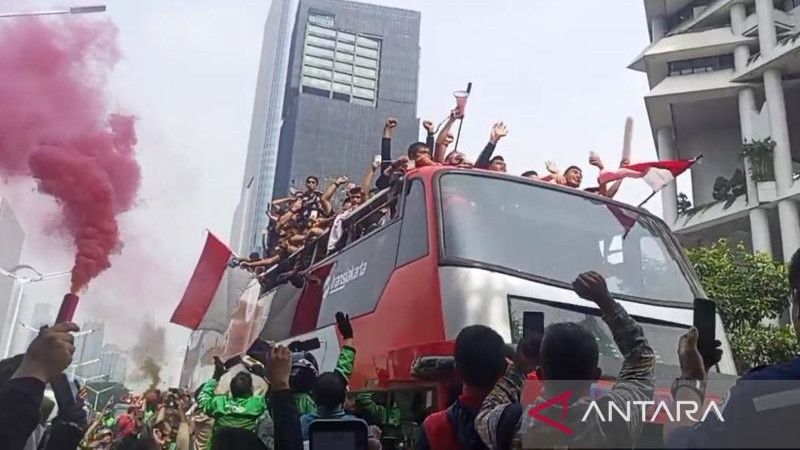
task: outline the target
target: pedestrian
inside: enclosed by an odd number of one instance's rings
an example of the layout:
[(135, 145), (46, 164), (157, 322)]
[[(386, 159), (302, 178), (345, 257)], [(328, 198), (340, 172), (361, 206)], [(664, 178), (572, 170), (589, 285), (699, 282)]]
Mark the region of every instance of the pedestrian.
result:
[[(524, 449), (581, 447), (634, 448), (642, 429), (641, 406), (635, 406), (628, 422), (602, 421), (595, 415), (583, 420), (592, 400), (590, 387), (602, 374), (599, 364), (599, 350), (595, 336), (583, 325), (571, 322), (553, 323), (545, 329), (540, 348), (537, 376), (542, 381), (542, 393), (527, 410), (528, 414), (520, 414), (515, 426), (510, 425), (506, 410), (518, 403), (526, 375), (535, 368), (524, 358), (517, 358), (484, 401), (476, 422), (476, 427), (484, 443), (491, 448), (507, 448), (511, 447)], [(612, 401), (623, 411), (634, 402), (652, 400), (654, 380), (655, 356), (644, 335), (642, 329), (612, 297), (602, 276), (594, 271), (580, 274), (573, 284), (574, 291), (581, 297), (595, 302), (625, 359), (614, 386), (598, 400), (602, 405)], [(530, 409), (557, 397), (563, 397), (567, 407), (542, 409), (539, 413), (569, 428), (570, 434), (530, 415)]]

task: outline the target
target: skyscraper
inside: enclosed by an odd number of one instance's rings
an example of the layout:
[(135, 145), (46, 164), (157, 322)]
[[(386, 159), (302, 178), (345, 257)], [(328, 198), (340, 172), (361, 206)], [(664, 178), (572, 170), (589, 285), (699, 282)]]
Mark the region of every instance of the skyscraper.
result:
[(73, 359), (73, 363), (76, 368), (75, 373), (81, 377), (88, 378), (107, 374), (100, 371), (100, 361), (104, 340), (105, 324), (102, 322), (87, 322), (80, 328), (85, 331), (92, 330), (92, 332), (77, 338), (75, 344), (76, 348)]
[(420, 13), (412, 11), (336, 0), (274, 0), (265, 25), (263, 44), (241, 198), (234, 217), (231, 244), (241, 255), (261, 249), (261, 233), (266, 224), (266, 211), (272, 199), (287, 195), (291, 187), (302, 188), (307, 175), (317, 175), (323, 185), (344, 174), (359, 181), (375, 155), (379, 153), (383, 121), (390, 116), (397, 118), (400, 123), (394, 134), (394, 152), (397, 156), (411, 143), (418, 140), (419, 121), (416, 115), (419, 56)]
[(126, 379), (127, 361), (117, 345), (113, 344), (105, 344), (102, 348), (100, 359), (98, 375), (108, 375), (108, 381), (124, 384)]
[[(13, 210), (5, 198), (0, 193), (0, 269), (10, 270), (19, 264), (25, 236), (24, 231)], [(17, 325), (10, 323), (13, 312), (12, 297), (16, 295), (13, 279), (5, 276), (0, 276), (0, 323), (3, 328), (0, 341), (0, 349), (5, 349), (6, 340), (11, 338), (11, 333)]]
[[(17, 330), (15, 336), (15, 347), (20, 351), (25, 351), (38, 334), (37, 330), (41, 327), (50, 325), (54, 316), (54, 306), (48, 303), (37, 302), (33, 305), (33, 309), (29, 319), (24, 322), (29, 328)], [(26, 304), (27, 296), (23, 294), (23, 304)]]
[[(797, 202), (800, 198), (800, 89), (796, 81), (800, 74), (800, 38), (800, 0), (743, 0), (739, 1), (685, 0), (643, 0), (651, 41), (629, 67), (646, 73), (651, 91), (644, 97), (652, 132), (660, 159), (690, 158), (703, 153), (703, 161), (692, 168), (692, 197), (695, 208), (678, 208), (674, 183), (662, 191), (665, 220), (686, 245), (708, 244), (724, 236), (734, 242), (742, 241), (755, 251), (771, 254), (778, 260), (788, 260), (800, 245), (800, 216)], [(774, 150), (760, 145), (743, 158), (742, 143), (768, 139), (774, 142)]]

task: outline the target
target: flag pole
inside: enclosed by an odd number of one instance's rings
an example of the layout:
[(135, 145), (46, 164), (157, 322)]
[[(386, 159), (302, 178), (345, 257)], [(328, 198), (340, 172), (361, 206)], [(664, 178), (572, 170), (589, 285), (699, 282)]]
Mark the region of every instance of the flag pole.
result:
[(642, 208), (648, 201), (654, 197), (657, 192), (658, 191), (653, 191), (651, 194), (638, 205), (637, 206), (638, 208)]
[[(641, 202), (641, 203), (636, 207), (641, 208), (659, 191), (653, 191), (650, 195)], [(703, 158), (703, 154), (698, 155), (698, 156), (691, 160), (691, 164), (687, 167), (687, 171), (690, 168), (697, 162)], [(670, 181), (670, 183), (677, 181), (677, 177)]]
[[(459, 126), (456, 139), (455, 141), (455, 145), (453, 148), (457, 150), (459, 149), (458, 145), (459, 143), (461, 132), (462, 127), (465, 116), (465, 113), (464, 115), (459, 122)], [(472, 85), (472, 82), (468, 82), (468, 84), (466, 90), (467, 94), (470, 94)]]

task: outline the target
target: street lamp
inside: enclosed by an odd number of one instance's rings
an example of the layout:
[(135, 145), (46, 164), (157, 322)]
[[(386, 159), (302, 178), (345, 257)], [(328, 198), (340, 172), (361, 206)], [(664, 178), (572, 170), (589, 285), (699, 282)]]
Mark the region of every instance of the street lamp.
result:
[(86, 389), (94, 394), (95, 398), (93, 404), (93, 410), (97, 412), (97, 406), (98, 400), (100, 395), (113, 389), (116, 386), (111, 386), (107, 388), (99, 390), (94, 389), (88, 385), (88, 381), (92, 381), (94, 379), (100, 378), (109, 376), (107, 375), (102, 375), (95, 377), (85, 378), (86, 382), (83, 383), (83, 385)]
[[(23, 293), (25, 285), (31, 283), (38, 282), (69, 275), (72, 270), (64, 270), (43, 274), (29, 265), (19, 265), (9, 270), (0, 269), (0, 274), (12, 278), (14, 281), (11, 298), (7, 312), (6, 317), (10, 314), (11, 320), (7, 321), (7, 330), (4, 334), (1, 348), (3, 352), (3, 358), (9, 357), (15, 329), (18, 318)], [(32, 271), (35, 275), (27, 277), (20, 275), (17, 273), (25, 269)]]
[[(88, 378), (76, 375), (76, 370), (80, 367), (100, 362), (99, 358), (94, 359), (80, 363), (74, 364), (69, 365), (70, 372), (70, 376), (77, 378), (81, 378), (86, 379)], [(94, 377), (89, 377), (89, 379), (96, 378)], [(99, 377), (105, 376), (104, 374)]]
[(80, 6), (61, 9), (25, 12), (0, 13), (0, 18), (15, 17), (38, 16), (53, 15), (77, 14), (103, 12), (107, 10), (105, 5), (94, 5), (92, 6)]

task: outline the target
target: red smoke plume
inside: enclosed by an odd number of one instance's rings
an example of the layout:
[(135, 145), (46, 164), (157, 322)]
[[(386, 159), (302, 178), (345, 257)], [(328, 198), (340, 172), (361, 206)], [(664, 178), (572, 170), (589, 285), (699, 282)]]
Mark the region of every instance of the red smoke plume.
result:
[(140, 169), (133, 152), (137, 141), (132, 116), (107, 113), (104, 91), (107, 75), (119, 59), (115, 27), (109, 22), (88, 22), (71, 19), (62, 21), (43, 21), (35, 19), (13, 19), (0, 23), (0, 106), (0, 174), (7, 176), (30, 176), (37, 180), (39, 191), (55, 197), (62, 210), (61, 224), (72, 236), (76, 249), (71, 291), (77, 293), (93, 278), (110, 266), (110, 254), (121, 247), (117, 215), (133, 207), (140, 180)]

